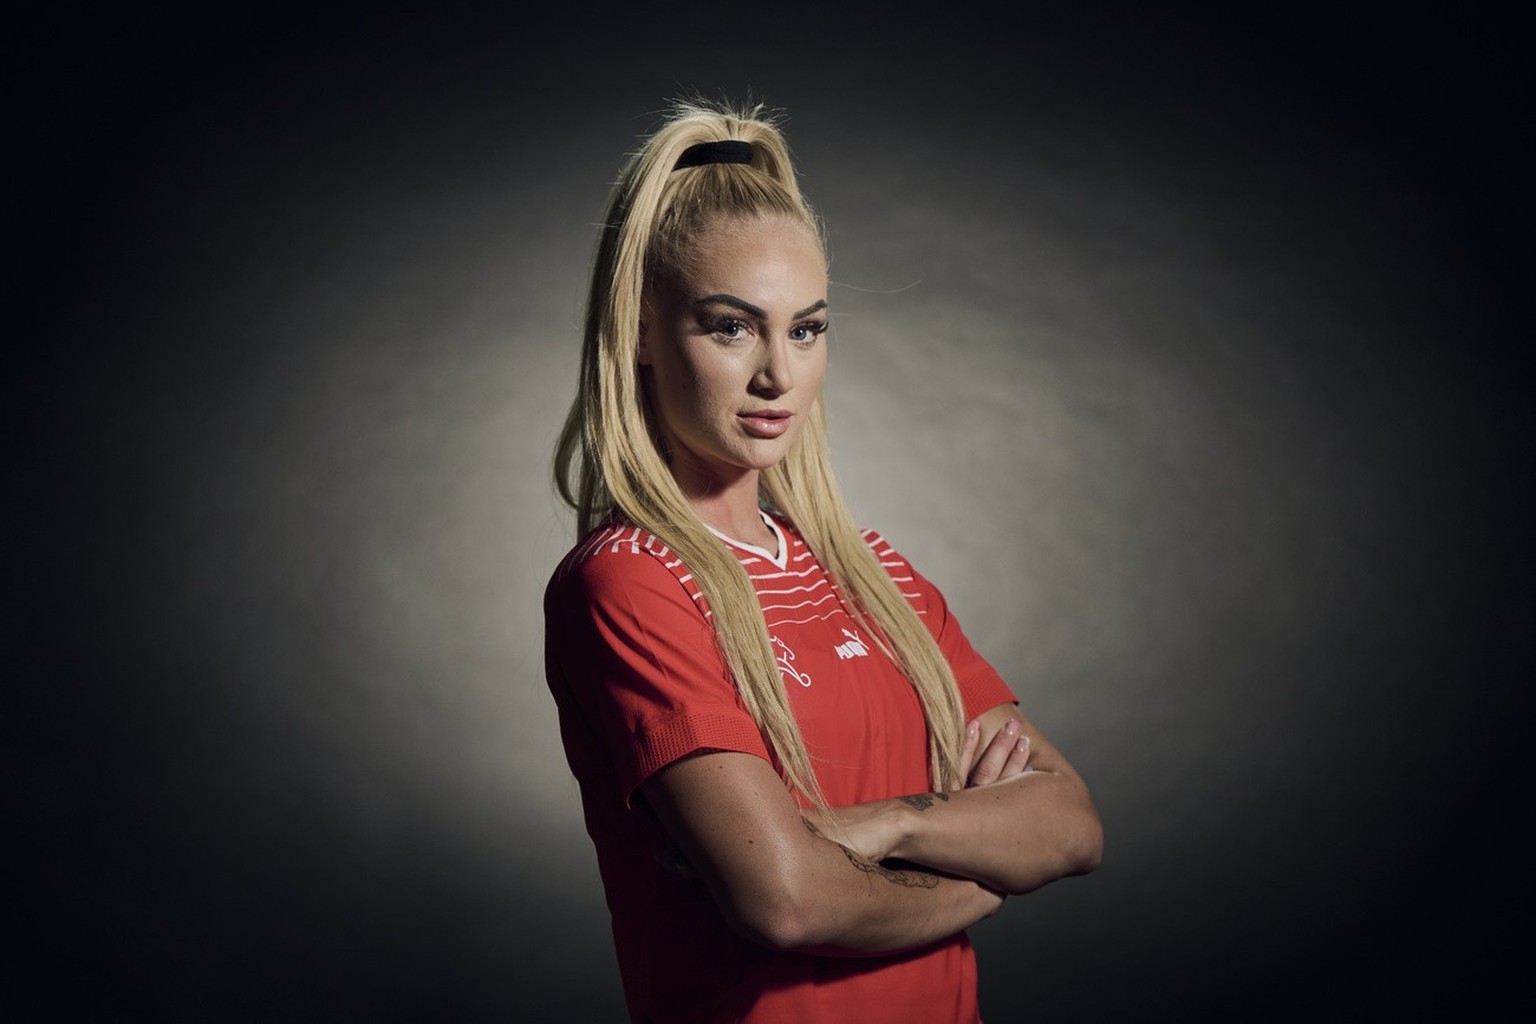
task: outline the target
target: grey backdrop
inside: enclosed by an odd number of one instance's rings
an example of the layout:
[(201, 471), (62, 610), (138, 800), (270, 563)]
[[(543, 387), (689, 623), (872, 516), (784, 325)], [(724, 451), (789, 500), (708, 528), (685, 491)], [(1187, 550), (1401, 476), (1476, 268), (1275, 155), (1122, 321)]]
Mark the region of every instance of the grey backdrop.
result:
[(835, 323), (829, 393), (836, 466), (858, 518), (880, 529), (944, 589), (968, 630), (1094, 787), (1109, 837), (1102, 871), (1017, 899), (976, 929), (987, 1020), (1276, 1019), (1326, 1008), (1431, 1013), (1518, 997), (1519, 949), (1497, 937), (1529, 913), (1524, 777), (1530, 625), (1528, 516), (1530, 358), (1514, 301), (1527, 293), (1507, 25), (1396, 23), (1344, 7), (1219, 17), (1190, 9), (910, 13), (688, 6), (546, 14), (256, 9), (217, 16), (73, 9), (18, 24), (13, 45), (13, 253), (4, 411), (8, 457), (7, 805), (13, 1019), (296, 1020), (604, 1020), (622, 1012), (600, 891), (541, 675), (540, 589), (572, 532), (548, 485), (548, 455), (572, 388), (584, 277), (608, 183), (667, 98), (685, 89), (781, 105), (808, 192), (830, 223)]

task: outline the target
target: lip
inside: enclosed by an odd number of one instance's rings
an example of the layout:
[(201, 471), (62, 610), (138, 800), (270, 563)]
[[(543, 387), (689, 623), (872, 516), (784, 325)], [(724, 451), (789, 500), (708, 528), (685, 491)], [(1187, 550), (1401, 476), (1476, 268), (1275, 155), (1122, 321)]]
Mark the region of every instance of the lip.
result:
[(780, 437), (788, 430), (792, 420), (792, 415), (788, 410), (774, 409), (763, 409), (738, 413), (738, 418), (748, 433), (759, 438), (770, 439)]

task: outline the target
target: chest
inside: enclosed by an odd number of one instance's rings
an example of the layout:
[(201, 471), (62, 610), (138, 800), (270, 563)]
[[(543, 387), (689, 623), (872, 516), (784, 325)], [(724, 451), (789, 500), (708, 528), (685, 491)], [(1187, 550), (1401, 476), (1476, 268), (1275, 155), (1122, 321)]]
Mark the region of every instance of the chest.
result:
[(785, 611), (760, 595), (781, 679), (823, 789), (833, 804), (852, 803), (928, 790), (926, 722), (919, 701), (909, 682), (870, 634), (835, 600), (818, 602)]

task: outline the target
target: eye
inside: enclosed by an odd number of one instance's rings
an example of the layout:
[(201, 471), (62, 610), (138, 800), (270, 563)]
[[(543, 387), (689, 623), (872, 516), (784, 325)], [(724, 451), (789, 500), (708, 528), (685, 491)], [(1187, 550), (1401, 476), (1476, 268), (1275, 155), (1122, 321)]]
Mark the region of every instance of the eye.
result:
[(789, 335), (790, 340), (803, 347), (811, 347), (821, 335), (825, 333), (828, 327), (826, 320), (814, 320), (798, 324), (792, 328)]
[(733, 341), (743, 339), (748, 335), (750, 328), (746, 322), (738, 318), (722, 318), (714, 323), (711, 329), (713, 334), (719, 339), (725, 341)]

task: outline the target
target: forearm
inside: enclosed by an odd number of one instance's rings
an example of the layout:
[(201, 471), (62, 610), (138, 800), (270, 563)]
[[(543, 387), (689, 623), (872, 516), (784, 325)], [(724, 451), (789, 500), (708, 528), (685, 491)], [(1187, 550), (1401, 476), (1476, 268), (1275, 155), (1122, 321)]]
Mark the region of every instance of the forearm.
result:
[[(807, 852), (811, 859), (822, 861), (821, 869), (808, 873), (813, 884), (806, 890), (812, 904), (807, 909), (793, 946), (803, 951), (829, 955), (873, 955), (918, 947), (947, 938), (996, 912), (1004, 897), (969, 879), (943, 875), (920, 865), (897, 866), (869, 859), (849, 848), (820, 837)], [(807, 819), (806, 826), (815, 834), (815, 826)]]
[(962, 761), (967, 787), (950, 792), (920, 793), (838, 809), (831, 820), (822, 820), (823, 831), (873, 859), (896, 858), (974, 880), (1003, 893), (1024, 893), (1061, 877), (1095, 870), (1102, 850), (1102, 828), (1087, 787), (1059, 751), (1014, 708), (1005, 704), (987, 712), (969, 726)]
[(882, 953), (921, 946), (947, 937), (996, 911), (1002, 897), (967, 879), (949, 878), (926, 868), (900, 869), (874, 861), (835, 841), (803, 817), (767, 761), (744, 754), (714, 753), (670, 765), (642, 790), (689, 865), (709, 889), (729, 925), (743, 936), (770, 947), (852, 955)]
[(895, 837), (886, 856), (920, 864), (936, 870), (976, 880), (989, 888), (1012, 894), (1028, 892), (1061, 877), (1089, 872), (1097, 868), (1102, 844), (1101, 823), (1084, 786), (1074, 777), (1037, 769), (1002, 782), (946, 793), (918, 794), (865, 806), (865, 813), (888, 819), (885, 825)]

